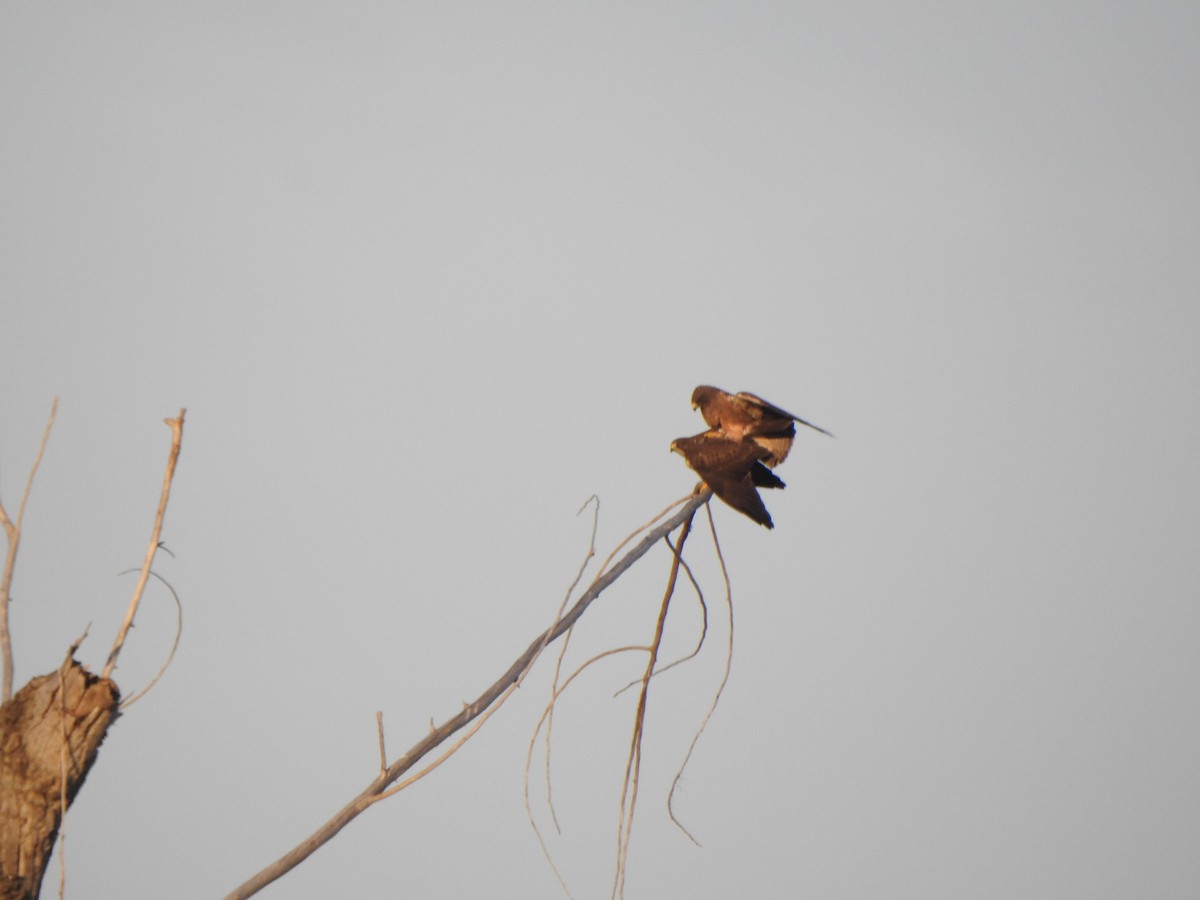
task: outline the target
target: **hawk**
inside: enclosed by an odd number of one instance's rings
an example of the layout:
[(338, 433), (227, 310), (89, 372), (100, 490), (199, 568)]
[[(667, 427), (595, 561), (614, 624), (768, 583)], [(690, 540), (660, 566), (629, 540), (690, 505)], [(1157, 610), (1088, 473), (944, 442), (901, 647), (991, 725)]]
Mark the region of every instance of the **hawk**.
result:
[(707, 425), (733, 441), (749, 440), (765, 449), (769, 455), (761, 460), (767, 466), (773, 468), (784, 461), (789, 454), (796, 433), (794, 423), (799, 423), (830, 436), (829, 432), (746, 391), (732, 394), (712, 386), (698, 386), (692, 394), (692, 409), (699, 409)]
[(714, 429), (694, 436), (679, 438), (672, 442), (671, 449), (684, 457), (687, 463), (719, 498), (736, 510), (769, 529), (773, 528), (773, 522), (756, 488), (784, 488), (784, 483), (764, 464), (770, 456), (770, 452), (752, 441), (734, 440)]

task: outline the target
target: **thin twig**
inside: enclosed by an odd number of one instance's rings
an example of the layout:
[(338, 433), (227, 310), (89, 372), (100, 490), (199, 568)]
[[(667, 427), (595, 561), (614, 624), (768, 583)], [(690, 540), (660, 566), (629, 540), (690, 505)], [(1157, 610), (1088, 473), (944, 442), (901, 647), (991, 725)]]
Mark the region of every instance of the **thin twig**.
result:
[[(650, 652), (650, 646), (633, 645), (609, 649), (601, 652), (584, 661), (559, 685), (553, 693), (536, 725), (529, 744), (524, 772), (524, 803), (528, 819), (544, 855), (564, 892), (570, 899), (572, 895), (560, 871), (554, 861), (533, 813), (530, 800), (529, 776), (534, 748), (543, 725), (547, 726), (558, 699), (572, 682), (588, 668), (601, 660), (623, 652), (636, 651)], [(555, 818), (556, 829), (558, 824)]]
[(53, 400), (50, 413), (20, 501), (15, 522), (10, 519), (1, 501), (0, 504), (0, 521), (6, 533), (7, 549), (3, 571), (0, 575), (0, 651), (3, 673), (0, 688), (0, 703), (11, 700), (14, 668), (8, 613), (10, 601), (10, 591), (21, 534), (23, 519), (34, 479), (42, 460), (56, 416), (58, 401), (57, 395)]
[(381, 776), (386, 774), (387, 765), (382, 711), (377, 711), (376, 716), (380, 762), (380, 772)]
[(226, 900), (244, 900), (288, 872), (337, 834), (419, 761), (453, 734), (481, 715), (516, 685), (544, 648), (570, 628), (598, 596), (649, 550), (665, 534), (677, 527), (713, 496), (709, 490), (687, 498), (682, 509), (648, 533), (611, 569), (598, 575), (571, 608), (554, 625), (538, 636), (498, 679), (475, 700), (439, 727), (432, 730), (378, 776), (361, 792), (303, 842), (253, 876), (228, 894)]
[[(604, 572), (620, 550), (640, 534), (649, 529), (673, 508), (691, 500), (690, 494), (673, 502), (624, 538), (609, 555), (600, 568), (600, 573)], [(547, 802), (556, 830), (561, 833), (552, 797), (551, 756), (553, 713), (552, 705), (546, 729), (546, 753), (545, 772), (547, 784)], [(572, 631), (568, 629), (560, 646), (556, 661), (551, 683), (551, 696), (555, 695), (559, 684), (562, 668), (570, 643)], [(595, 524), (594, 520), (593, 543), (595, 535)], [(597, 497), (597, 517), (599, 501)]]
[(546, 800), (556, 832), (561, 834), (561, 829), (553, 799), (551, 758), (552, 754), (553, 713), (554, 709), (553, 698), (557, 696), (563, 666), (570, 643), (573, 631), (569, 630), (564, 637), (557, 654), (551, 681), (551, 701), (547, 718), (545, 742), (546, 749), (545, 756), (544, 770), (547, 793)]
[(172, 430), (172, 441), (151, 537), (138, 581), (123, 621), (101, 674), (102, 679), (110, 677), (133, 622), (148, 580), (155, 555), (160, 545), (160, 537), (174, 474), (181, 448), (184, 420), (187, 409), (181, 409), (177, 418), (163, 420)]
[[(600, 501), (598, 495), (592, 495), (580, 509), (577, 515), (581, 514), (588, 504), (594, 502), (592, 529), (588, 549), (573, 582), (569, 587), (558, 614), (560, 618), (563, 609), (577, 587), (588, 564), (595, 555), (595, 541), (598, 528)], [(553, 712), (554, 708), (551, 702), (546, 727), (546, 747), (544, 768), (546, 787), (546, 800), (556, 831), (561, 832), (553, 802), (553, 791), (551, 771)], [(552, 697), (560, 677), (562, 665), (572, 632), (568, 631), (564, 638), (557, 656), (551, 686)]]
[(638, 791), (642, 741), (650, 680), (653, 673), (662, 639), (667, 614), (677, 579), (683, 547), (690, 531), (692, 519), (689, 515), (683, 522), (679, 538), (673, 556), (668, 580), (657, 621), (636, 710), (630, 750), (620, 802), (617, 855), (612, 897), (623, 897), (627, 858)]
[[(689, 653), (667, 664), (656, 669), (651, 678), (658, 677), (667, 671), (696, 657), (700, 652), (706, 639), (708, 627), (708, 614), (707, 605), (702, 591), (689, 565), (680, 556), (680, 563), (692, 586), (697, 595), (702, 617), (700, 633), (695, 646)], [(614, 693), (614, 698), (641, 683), (641, 679), (634, 679)], [(673, 553), (677, 553), (675, 546), (670, 543), (669, 536), (663, 539)]]
[(667, 800), (668, 813), (671, 820), (695, 845), (700, 846), (699, 842), (675, 815), (673, 808), (673, 800), (678, 786), (699, 740), (716, 710), (731, 673), (734, 621), (731, 583), (726, 565), (719, 543), (710, 506), (707, 511), (710, 528), (715, 550), (724, 581), (729, 633), (724, 668), (721, 681), (714, 695), (710, 706), (694, 736), (669, 790)]

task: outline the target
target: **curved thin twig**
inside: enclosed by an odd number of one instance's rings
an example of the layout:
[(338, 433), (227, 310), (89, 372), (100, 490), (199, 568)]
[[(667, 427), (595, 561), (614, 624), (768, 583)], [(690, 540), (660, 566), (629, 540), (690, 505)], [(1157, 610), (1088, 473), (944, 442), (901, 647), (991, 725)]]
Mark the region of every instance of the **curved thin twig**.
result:
[[(554, 707), (558, 699), (572, 682), (587, 668), (603, 659), (620, 653), (632, 651), (650, 652), (650, 646), (630, 645), (602, 651), (580, 664), (561, 685), (557, 686), (536, 725), (528, 746), (524, 775), (524, 803), (528, 819), (546, 859), (567, 897), (573, 897), (551, 854), (533, 814), (529, 793), (529, 772), (531, 767), (533, 751), (543, 724), (548, 728)], [(553, 821), (557, 830), (561, 832), (556, 816)]]
[(731, 583), (726, 565), (719, 543), (710, 507), (707, 511), (711, 534), (726, 589), (725, 593), (729, 632), (726, 657), (721, 681), (713, 697), (711, 704), (691, 742), (683, 760), (672, 782), (667, 799), (668, 814), (672, 822), (696, 845), (700, 846), (699, 842), (674, 814), (673, 801), (675, 793), (694, 750), (700, 738), (716, 710), (731, 673), (734, 621)]
[[(672, 509), (687, 501), (691, 498), (687, 496), (673, 502), (622, 539), (610, 553), (600, 568), (600, 574), (604, 573), (619, 551), (638, 535), (650, 528)], [(551, 695), (555, 697), (561, 675), (561, 670), (570, 642), (572, 629), (568, 627), (557, 657), (551, 683)], [(550, 766), (553, 707), (550, 708), (550, 721), (547, 725), (546, 732), (547, 755), (546, 774), (548, 789), (551, 781)], [(557, 830), (558, 826), (557, 816), (552, 801), (552, 792), (548, 790), (547, 801)], [(668, 531), (663, 536), (669, 547)], [(575, 587), (574, 583), (568, 593), (568, 597)], [(599, 502), (597, 497), (597, 516)], [(593, 530), (593, 541), (595, 535)]]
[[(594, 502), (592, 530), (587, 551), (575, 578), (568, 589), (558, 616), (561, 617), (562, 611), (579, 583), (588, 564), (595, 555), (595, 541), (597, 533), (600, 502), (598, 495), (592, 495), (579, 510), (577, 515), (581, 514), (588, 504)], [(552, 749), (551, 734), (553, 722), (553, 705), (551, 704), (546, 729), (545, 777), (547, 794), (547, 803), (556, 829), (561, 833), (553, 801), (553, 792), (551, 774), (551, 753)], [(564, 638), (557, 657), (552, 682), (552, 693), (559, 680), (563, 660), (570, 638), (569, 630)]]
[[(158, 671), (147, 685), (143, 689), (121, 703), (118, 709), (123, 711), (147, 694), (156, 684), (172, 663), (181, 638), (183, 623), (182, 603), (178, 594), (170, 583), (156, 572), (151, 571), (150, 574), (166, 586), (173, 598), (177, 609), (177, 626), (172, 646), (165, 660)], [(123, 575), (138, 570), (130, 569), (119, 573)]]
[[(691, 528), (692, 516), (683, 520), (660, 610), (638, 701), (628, 760), (620, 802), (616, 866), (612, 897), (623, 897), (627, 859), (638, 792), (642, 742), (650, 681), (656, 662), (664, 630), (666, 618), (674, 591), (681, 560), (681, 553)], [(696, 495), (700, 495), (699, 484)]]
[[(651, 527), (673, 508), (688, 501), (689, 497), (685, 496), (669, 505), (624, 538), (610, 554), (601, 567), (600, 572), (604, 572), (619, 550), (637, 536)], [(553, 800), (551, 770), (551, 756), (553, 713), (551, 706), (550, 719), (546, 727), (546, 751), (545, 774), (547, 785), (547, 802), (556, 830), (561, 833)], [(560, 681), (562, 666), (569, 648), (572, 630), (568, 629), (560, 646), (551, 681), (551, 695), (554, 696)], [(597, 516), (599, 502), (597, 498)]]

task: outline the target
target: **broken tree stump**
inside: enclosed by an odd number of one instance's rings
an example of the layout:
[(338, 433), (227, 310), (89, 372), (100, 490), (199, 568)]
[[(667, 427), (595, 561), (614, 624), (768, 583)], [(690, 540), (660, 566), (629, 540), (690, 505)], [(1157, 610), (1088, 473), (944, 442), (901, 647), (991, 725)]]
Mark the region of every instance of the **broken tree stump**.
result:
[(119, 690), (112, 680), (95, 676), (73, 659), (74, 646), (56, 672), (34, 678), (0, 709), (0, 900), (36, 900), (63, 815), (86, 778), (110, 725), (118, 715)]

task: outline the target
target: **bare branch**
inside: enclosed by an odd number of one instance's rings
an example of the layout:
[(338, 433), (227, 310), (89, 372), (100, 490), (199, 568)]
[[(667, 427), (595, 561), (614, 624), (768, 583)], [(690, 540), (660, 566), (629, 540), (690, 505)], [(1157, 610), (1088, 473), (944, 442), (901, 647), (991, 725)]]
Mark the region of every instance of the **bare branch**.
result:
[(0, 521), (6, 533), (7, 550), (3, 571), (0, 575), (0, 650), (3, 672), (0, 690), (0, 702), (11, 700), (14, 669), (8, 614), (10, 599), (10, 591), (21, 534), (23, 519), (34, 479), (42, 460), (56, 416), (58, 400), (55, 396), (40, 444), (23, 491), (15, 522), (10, 519), (1, 501), (0, 504)]
[[(458, 751), (508, 699), (524, 678), (544, 648), (544, 644), (529, 662), (515, 681), (507, 687), (491, 706), (476, 719), (468, 731), (447, 750), (419, 771), (374, 797), (373, 803), (387, 798), (403, 790), (426, 776)], [(595, 499), (595, 509), (593, 519), (593, 530), (588, 552), (584, 559), (555, 616), (554, 624), (560, 620), (574, 590), (580, 580), (589, 561), (595, 553), (594, 546), (595, 534), (598, 522), (599, 498), (594, 495), (579, 510), (580, 514), (591, 501)]]
[(185, 409), (181, 409), (178, 418), (163, 420), (172, 430), (172, 441), (161, 494), (145, 559), (128, 608), (101, 675), (105, 679), (110, 677), (134, 619), (147, 583), (155, 556), (160, 546), (160, 537), (174, 474), (181, 448)]
[(372, 781), (369, 785), (307, 839), (228, 894), (226, 900), (244, 900), (288, 872), (331, 839), (422, 759), (452, 735), (486, 712), (516, 686), (545, 647), (566, 632), (582, 615), (595, 599), (663, 537), (693, 515), (698, 507), (712, 498), (711, 492), (706, 490), (688, 498), (678, 512), (652, 529), (610, 569), (603, 569), (571, 608), (543, 633), (538, 635), (502, 675), (475, 700), (439, 727), (433, 729)]

